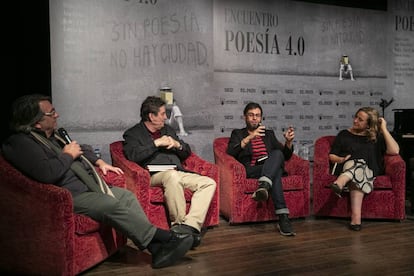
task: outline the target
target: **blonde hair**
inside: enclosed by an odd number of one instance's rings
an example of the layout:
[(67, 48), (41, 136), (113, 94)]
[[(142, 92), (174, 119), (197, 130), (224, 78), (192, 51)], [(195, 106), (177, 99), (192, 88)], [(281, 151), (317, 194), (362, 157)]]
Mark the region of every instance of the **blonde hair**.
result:
[(368, 126), (366, 131), (367, 135), (369, 141), (374, 142), (376, 142), (378, 133), (379, 131), (379, 113), (375, 108), (369, 107), (361, 107), (355, 114), (355, 115), (359, 112), (361, 111), (367, 114), (368, 118), (367, 122)]

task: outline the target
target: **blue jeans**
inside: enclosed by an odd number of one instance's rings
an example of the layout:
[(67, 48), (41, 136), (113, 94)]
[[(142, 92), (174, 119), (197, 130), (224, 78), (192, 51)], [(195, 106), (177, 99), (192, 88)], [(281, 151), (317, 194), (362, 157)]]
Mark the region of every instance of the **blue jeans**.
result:
[(265, 161), (263, 165), (251, 166), (246, 166), (246, 173), (248, 178), (256, 178), (260, 181), (266, 182), (270, 185), (271, 189), (271, 195), (274, 205), (276, 214), (289, 214), (289, 210), (286, 205), (283, 192), (282, 182), (281, 178), (284, 173), (284, 158), (283, 153), (279, 150), (275, 150), (270, 152), (268, 156), (269, 158)]

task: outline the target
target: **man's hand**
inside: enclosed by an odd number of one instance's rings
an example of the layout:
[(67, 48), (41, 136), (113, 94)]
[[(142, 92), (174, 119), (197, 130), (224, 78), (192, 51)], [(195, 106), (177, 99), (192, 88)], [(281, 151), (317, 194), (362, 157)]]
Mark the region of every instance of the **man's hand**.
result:
[(258, 136), (265, 136), (265, 126), (260, 124), (259, 125), (249, 136), (253, 135), (251, 136), (254, 136), (250, 139), (252, 139)]
[(344, 158), (343, 156), (342, 162), (339, 163), (344, 163), (345, 162), (351, 158), (351, 155), (350, 154), (346, 155)]
[(81, 147), (76, 141), (72, 141), (71, 143), (65, 145), (63, 148), (62, 152), (67, 154), (71, 155), (74, 160), (80, 157), (83, 153), (82, 149), (81, 151)]
[(291, 126), (289, 126), (287, 130), (283, 133), (285, 139), (287, 143), (291, 143), (293, 140), (295, 136), (294, 128)]
[(124, 174), (124, 173), (121, 168), (117, 167), (115, 167), (107, 163), (103, 160), (102, 159), (98, 159), (95, 164), (99, 167), (103, 174), (103, 175), (107, 175), (107, 172), (110, 171), (111, 171), (117, 174), (118, 175)]
[(154, 141), (154, 145), (155, 143), (156, 147), (166, 147), (167, 149), (178, 148), (182, 145), (176, 140), (170, 136), (165, 135), (155, 140)]

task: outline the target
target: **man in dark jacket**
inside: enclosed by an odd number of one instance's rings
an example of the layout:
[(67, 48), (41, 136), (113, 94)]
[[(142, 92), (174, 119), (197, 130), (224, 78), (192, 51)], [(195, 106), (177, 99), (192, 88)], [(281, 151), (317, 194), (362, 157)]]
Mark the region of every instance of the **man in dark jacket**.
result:
[(234, 129), (231, 134), (227, 150), (227, 153), (233, 156), (246, 167), (246, 177), (251, 178), (257, 178), (259, 185), (257, 190), (253, 193), (252, 198), (257, 201), (267, 201), (270, 191), (275, 208), (275, 212), (279, 217), (278, 229), (282, 235), (289, 236), (295, 235), (288, 217), (289, 211), (286, 205), (284, 197), (281, 178), (284, 172), (284, 161), (289, 159), (292, 155), (293, 149), (294, 130), (291, 126), (284, 134), (285, 142), (283, 146), (277, 139), (273, 130), (265, 129), (265, 125), (261, 125), (262, 115), (262, 109), (260, 105), (252, 102), (247, 104), (244, 110), (244, 116), (246, 127), (241, 129)]
[(20, 97), (13, 103), (11, 124), (14, 132), (2, 145), (2, 153), (7, 160), (24, 174), (40, 182), (53, 184), (66, 189), (72, 193), (74, 213), (86, 215), (99, 222), (109, 225), (125, 235), (141, 250), (148, 249), (152, 255), (152, 268), (159, 268), (172, 265), (187, 253), (193, 243), (192, 235), (178, 234), (172, 231), (167, 231), (156, 227), (150, 223), (135, 195), (128, 190), (107, 185), (95, 170), (96, 165), (105, 175), (109, 170), (119, 174), (123, 174), (122, 170), (107, 163), (95, 155), (91, 147), (86, 145), (81, 145), (57, 133), (57, 120), (59, 115), (53, 106), (50, 97), (42, 95), (34, 94)]
[[(137, 124), (124, 132), (123, 136), (124, 140), (123, 148), (125, 156), (130, 160), (135, 162), (143, 167), (162, 164), (176, 165), (177, 170), (170, 170), (151, 172), (151, 181), (150, 185), (162, 185), (172, 225), (171, 230), (181, 233), (191, 233), (194, 237), (193, 248), (197, 247), (201, 241), (200, 232), (217, 185), (215, 181), (209, 177), (186, 171), (181, 164), (191, 153), (190, 146), (178, 137), (174, 129), (171, 126), (164, 124), (167, 119), (166, 112), (166, 104), (160, 97), (150, 96), (143, 101), (141, 108), (141, 121)], [(190, 210), (186, 214), (186, 204), (184, 194), (184, 188), (190, 189), (193, 193)]]

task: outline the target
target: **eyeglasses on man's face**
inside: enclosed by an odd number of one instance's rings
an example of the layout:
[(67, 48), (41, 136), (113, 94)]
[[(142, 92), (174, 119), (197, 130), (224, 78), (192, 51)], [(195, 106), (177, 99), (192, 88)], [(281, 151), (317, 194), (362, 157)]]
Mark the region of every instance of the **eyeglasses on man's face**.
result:
[(56, 115), (56, 113), (57, 113), (55, 109), (53, 108), (50, 112), (46, 112), (42, 114), (45, 116), (49, 116), (52, 117)]

